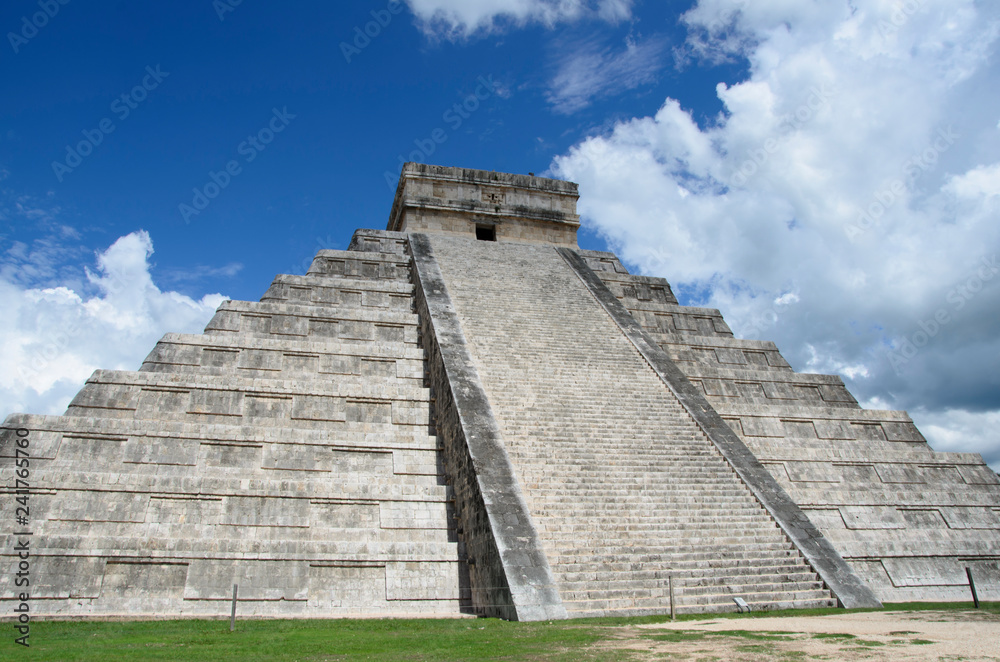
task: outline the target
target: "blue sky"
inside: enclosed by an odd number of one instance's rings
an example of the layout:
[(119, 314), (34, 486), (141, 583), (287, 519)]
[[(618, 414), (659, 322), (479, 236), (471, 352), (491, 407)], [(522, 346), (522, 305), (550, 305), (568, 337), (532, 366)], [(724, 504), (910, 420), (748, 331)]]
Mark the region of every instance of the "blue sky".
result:
[(999, 240), (1000, 124), (997, 48), (1000, 12), (995, 5), (961, 0), (870, 0), (653, 2), (649, 0), (420, 0), (341, 3), (189, 0), (175, 3), (85, 3), (80, 0), (13, 0), (0, 8), (0, 87), (0, 301), (7, 312), (0, 324), (0, 410), (57, 413), (96, 367), (134, 369), (164, 331), (199, 331), (222, 297), (257, 300), (277, 273), (302, 273), (317, 249), (345, 248), (355, 227), (384, 228), (401, 159), (572, 179), (581, 184), (582, 246), (618, 251), (634, 271), (667, 277), (686, 302), (720, 307), (738, 334), (775, 340), (797, 369), (841, 374), (866, 406), (908, 409), (937, 448), (980, 452), (1000, 467), (1000, 290), (994, 267)]

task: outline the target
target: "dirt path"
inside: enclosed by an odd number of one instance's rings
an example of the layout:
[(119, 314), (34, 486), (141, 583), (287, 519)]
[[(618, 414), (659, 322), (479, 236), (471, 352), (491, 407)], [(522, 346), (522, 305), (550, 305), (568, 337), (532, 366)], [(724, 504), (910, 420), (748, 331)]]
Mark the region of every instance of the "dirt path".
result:
[(988, 660), (1000, 662), (1000, 615), (971, 611), (952, 611), (848, 613), (814, 617), (774, 617), (726, 619), (633, 626), (620, 630), (621, 637), (608, 647), (650, 654), (650, 659), (706, 661), (717, 660), (879, 660), (975, 662)]

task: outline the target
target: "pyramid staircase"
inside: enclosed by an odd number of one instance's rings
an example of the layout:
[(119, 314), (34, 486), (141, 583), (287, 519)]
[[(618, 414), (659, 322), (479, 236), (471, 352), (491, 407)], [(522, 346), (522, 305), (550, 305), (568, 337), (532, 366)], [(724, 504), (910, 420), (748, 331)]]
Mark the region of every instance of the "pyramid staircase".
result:
[(835, 606), (837, 601), (671, 393), (584, 288), (553, 247), (495, 243), (435, 236), (430, 241), (494, 411), (558, 585), (563, 604), (570, 616), (659, 614), (669, 609), (668, 577), (672, 576), (679, 611), (732, 611), (734, 597), (741, 597), (757, 609)]
[(969, 600), (967, 567), (974, 572), (981, 596), (1000, 597), (1000, 480), (978, 454), (933, 452), (906, 412), (862, 409), (838, 376), (794, 372), (773, 342), (735, 338), (718, 310), (678, 305), (665, 279), (630, 275), (613, 253), (582, 251), (587, 263), (737, 434), (881, 600), (897, 602), (916, 600)]

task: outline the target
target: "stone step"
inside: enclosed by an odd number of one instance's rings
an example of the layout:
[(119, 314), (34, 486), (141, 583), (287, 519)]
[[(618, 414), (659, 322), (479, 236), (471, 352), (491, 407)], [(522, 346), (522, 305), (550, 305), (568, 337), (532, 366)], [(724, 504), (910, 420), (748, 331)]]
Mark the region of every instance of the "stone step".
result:
[[(323, 561), (330, 559), (381, 559), (405, 561), (418, 561), (449, 558), (456, 559), (458, 542), (372, 542), (311, 540), (288, 542), (276, 541), (269, 552), (261, 550), (266, 545), (260, 541), (243, 538), (231, 538), (217, 545), (206, 539), (151, 539), (140, 537), (124, 537), (104, 536), (87, 537), (68, 535), (54, 536), (45, 542), (46, 549), (59, 550), (70, 549), (79, 554), (132, 558), (171, 558), (184, 557), (231, 559), (236, 555), (249, 555), (256, 560), (292, 560), (297, 559)], [(8, 536), (0, 536), (1, 541)]]
[[(764, 595), (773, 595), (785, 592), (792, 592), (800, 597), (804, 594), (818, 592), (821, 599), (828, 596), (821, 595), (824, 590), (822, 582), (816, 581), (797, 581), (791, 578), (785, 581), (769, 582), (767, 577), (748, 578), (744, 577), (742, 583), (718, 584), (704, 587), (705, 591), (701, 592), (699, 588), (678, 580), (675, 584), (675, 598), (679, 598), (682, 603), (690, 605), (697, 602), (697, 598), (704, 596), (715, 598), (719, 596), (741, 596), (747, 594)], [(563, 601), (573, 602), (628, 599), (636, 600), (651, 599), (661, 599), (670, 593), (666, 582), (653, 586), (636, 583), (629, 586), (609, 586), (599, 582), (584, 588), (578, 588), (572, 584), (560, 583), (560, 594)]]
[[(554, 574), (565, 579), (567, 570), (678, 568), (693, 571), (727, 559), (749, 591), (758, 585), (767, 589), (784, 584), (786, 599), (794, 601), (804, 589), (817, 588), (816, 577), (673, 394), (657, 376), (563, 260), (551, 247), (504, 244), (489, 245), (434, 235), (432, 244), (476, 365), (503, 434), (503, 438)], [(585, 581), (571, 590), (604, 590), (595, 577), (591, 586)], [(720, 313), (686, 310), (679, 314), (718, 317)], [(609, 595), (606, 607), (625, 608)], [(634, 578), (638, 590), (653, 590)], [(627, 588), (607, 585), (608, 592)]]
[(575, 549), (565, 544), (562, 549), (552, 549), (546, 540), (546, 548), (550, 555), (549, 561), (551, 566), (590, 564), (646, 564), (653, 563), (662, 564), (666, 567), (690, 561), (707, 561), (715, 559), (741, 557), (766, 558), (770, 556), (779, 557), (798, 553), (791, 544), (778, 540), (766, 540), (760, 541), (753, 541), (748, 544), (718, 544), (710, 540), (702, 544), (679, 542), (673, 545), (664, 545), (642, 548), (634, 548), (627, 546), (620, 548), (606, 547), (600, 551), (590, 551)]
[(612, 563), (590, 561), (564, 562), (559, 565), (559, 572), (568, 575), (579, 573), (591, 573), (599, 577), (612, 573), (651, 573), (664, 576), (674, 573), (680, 576), (690, 576), (703, 574), (709, 571), (715, 571), (738, 575), (743, 568), (751, 572), (762, 571), (812, 571), (795, 549), (790, 548), (762, 554), (756, 553), (739, 556), (721, 557), (715, 554), (703, 553), (691, 553), (653, 558), (641, 562), (623, 561)]
[[(675, 598), (681, 609), (691, 612), (730, 611), (736, 610), (732, 597), (741, 597), (760, 611), (768, 611), (784, 608), (815, 608), (836, 606), (836, 601), (830, 595), (828, 590), (811, 591), (745, 592), (740, 593), (697, 596), (682, 596), (675, 594)], [(598, 600), (563, 601), (563, 605), (573, 617), (590, 616), (594, 614), (613, 615), (637, 615), (632, 610), (648, 610), (644, 613), (663, 613), (664, 608), (669, 611), (669, 598), (664, 596), (643, 599), (639, 598), (625, 598)]]
[(592, 497), (602, 501), (612, 497), (619, 497), (613, 501), (608, 502), (609, 507), (620, 508), (627, 503), (643, 503), (647, 505), (679, 503), (729, 503), (746, 501), (746, 496), (743, 490), (735, 486), (728, 489), (716, 489), (711, 493), (695, 488), (683, 486), (675, 490), (665, 489), (637, 489), (632, 491), (622, 488), (612, 488), (601, 485), (593, 485), (588, 490), (562, 487), (548, 487), (540, 486), (533, 489), (530, 498), (533, 502), (541, 504), (577, 503)]
[(375, 379), (392, 381), (402, 379), (421, 381), (425, 378), (424, 353), (412, 345), (388, 342), (311, 342), (303, 340), (278, 340), (241, 334), (223, 335), (216, 334), (198, 335), (167, 334), (157, 344), (143, 362), (141, 372), (195, 372), (208, 375), (241, 375), (246, 377), (306, 380), (328, 380), (361, 377), (369, 382)]
[[(547, 470), (541, 467), (528, 465), (524, 472), (519, 472), (525, 482), (537, 486), (541, 495), (553, 490), (583, 490), (588, 488), (630, 490), (648, 488), (651, 494), (659, 492), (670, 494), (689, 490), (704, 493), (715, 488), (722, 493), (741, 493), (743, 485), (738, 476), (724, 468), (691, 468), (667, 462), (666, 466), (634, 467), (629, 474), (629, 467), (616, 469), (606, 472), (590, 472), (586, 476), (573, 465), (559, 464)], [(796, 487), (809, 487), (804, 484)]]
[[(584, 602), (572, 603), (562, 602), (571, 618), (630, 617), (634, 617), (669, 614), (669, 600), (660, 600), (641, 606), (627, 607), (617, 606), (613, 608), (598, 603)], [(833, 598), (820, 598), (820, 599), (792, 600), (773, 600), (761, 602), (748, 602), (754, 610), (759, 612), (792, 609), (812, 609), (837, 607), (837, 601)], [(720, 602), (713, 604), (677, 605), (676, 609), (677, 613), (728, 613), (736, 611), (736, 607), (731, 598), (737, 596), (720, 596)]]
[[(742, 577), (751, 576), (778, 575), (797, 581), (813, 581), (817, 579), (816, 573), (801, 560), (797, 564), (790, 562), (785, 565), (776, 565), (775, 561), (756, 559), (754, 564), (725, 566), (720, 563), (718, 567), (709, 567), (705, 565), (690, 568), (682, 567), (660, 568), (637, 570), (631, 569), (614, 571), (610, 570), (582, 572), (567, 571), (565, 565), (559, 566), (556, 573), (564, 584), (592, 583), (613, 585), (624, 583), (637, 582), (641, 584), (652, 582), (666, 582), (672, 575), (677, 582), (689, 580), (696, 583), (707, 576), (718, 578), (722, 583), (740, 581)], [(717, 573), (712, 576), (705, 573)]]
[(635, 512), (631, 515), (623, 513), (612, 518), (598, 514), (588, 519), (578, 521), (576, 518), (566, 521), (555, 520), (551, 524), (561, 527), (566, 527), (639, 526), (668, 524), (673, 521), (686, 521), (687, 517), (692, 521), (715, 520), (724, 515), (739, 520), (748, 520), (774, 522), (761, 507), (750, 504), (744, 504), (738, 508), (703, 507), (695, 509), (654, 509), (644, 512)]
[(218, 422), (235, 425), (250, 424), (255, 426), (318, 429), (326, 428), (328, 423), (354, 422), (378, 424), (410, 425), (427, 427), (431, 425), (430, 390), (399, 382), (395, 384), (372, 384), (360, 379), (329, 382), (232, 378), (204, 375), (197, 377), (185, 374), (117, 371), (96, 371), (70, 404), (66, 415), (199, 422)]
[[(714, 532), (702, 530), (690, 530), (687, 535), (668, 537), (630, 539), (627, 535), (615, 538), (606, 537), (583, 538), (579, 536), (566, 538), (549, 537), (546, 542), (546, 549), (551, 551), (557, 563), (565, 559), (592, 558), (601, 558), (609, 556), (632, 557), (661, 554), (680, 553), (701, 550), (717, 550), (721, 552), (734, 553), (752, 549), (759, 545), (761, 549), (787, 549), (791, 545), (778, 530), (752, 531)], [(591, 552), (584, 551), (590, 546), (596, 550)], [(596, 551), (599, 544), (600, 552)]]
[[(755, 517), (750, 516), (744, 517), (729, 516), (721, 517), (717, 514), (698, 518), (675, 517), (665, 518), (652, 517), (622, 521), (616, 519), (614, 523), (597, 521), (573, 523), (557, 522), (537, 523), (536, 528), (554, 537), (564, 534), (590, 533), (594, 536), (599, 536), (603, 533), (611, 535), (632, 535), (637, 534), (653, 536), (659, 533), (668, 534), (687, 531), (708, 525), (732, 527), (742, 527), (755, 530), (762, 526), (775, 525), (768, 517), (762, 515)], [(603, 523), (605, 528), (599, 527)]]
[[(33, 456), (39, 460), (52, 459), (65, 443), (65, 439), (84, 441), (130, 442), (145, 449), (144, 461), (152, 461), (160, 450), (168, 455), (199, 444), (248, 445), (272, 444), (282, 448), (300, 445), (327, 448), (338, 451), (387, 452), (403, 455), (413, 453), (436, 455), (438, 440), (421, 427), (413, 426), (378, 425), (369, 423), (345, 422), (325, 430), (296, 430), (293, 437), (283, 428), (169, 421), (73, 416), (49, 416), (13, 414), (5, 421), (0, 440), (4, 449), (14, 441), (13, 429), (26, 428), (33, 432)], [(169, 440), (171, 448), (165, 448), (164, 441)]]

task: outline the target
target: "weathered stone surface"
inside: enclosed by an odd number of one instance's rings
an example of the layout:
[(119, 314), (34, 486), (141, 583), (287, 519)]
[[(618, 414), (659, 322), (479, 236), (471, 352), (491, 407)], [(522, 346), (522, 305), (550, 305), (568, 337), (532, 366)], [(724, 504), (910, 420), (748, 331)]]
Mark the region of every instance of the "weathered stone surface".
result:
[(869, 588), (859, 580), (842, 558), (746, 446), (732, 431), (708, 402), (650, 337), (644, 333), (634, 319), (577, 254), (562, 248), (560, 252), (598, 301), (662, 379), (756, 497), (760, 501), (845, 607), (851, 608), (881, 606)]
[[(307, 617), (488, 614), (521, 620), (665, 612), (671, 575), (682, 611), (728, 610), (735, 594), (761, 607), (830, 605), (833, 594), (850, 606), (882, 600), (968, 600), (967, 566), (983, 599), (1000, 599), (1000, 481), (977, 454), (933, 452), (905, 412), (862, 410), (838, 377), (795, 373), (772, 342), (736, 338), (718, 310), (679, 305), (666, 279), (632, 275), (612, 252), (576, 251), (576, 185), (535, 177), (411, 164), (405, 166), (387, 230), (357, 230), (347, 250), (320, 250), (305, 275), (278, 275), (259, 302), (225, 302), (201, 335), (168, 334), (154, 347), (138, 372), (97, 370), (63, 416), (10, 415), (0, 430), (0, 519), (14, 523), (14, 457), (18, 440), (28, 433), (31, 457), (32, 607), (36, 616), (217, 616), (227, 613), (233, 583), (240, 584), (241, 615)], [(14, 595), (14, 531), (0, 530), (0, 607)]]
[(404, 166), (387, 229), (402, 232), (444, 232), (476, 237), (478, 229), (501, 241), (509, 240), (560, 245), (575, 247), (579, 218), (576, 213), (577, 184), (536, 177), (458, 168), (449, 168), (410, 163)]
[[(404, 236), (375, 232), (355, 236), (354, 251), (322, 251), (307, 276), (278, 276), (261, 303), (224, 303), (203, 336), (168, 334), (156, 345), (139, 372), (96, 371), (63, 417), (10, 416), (0, 434), (5, 486), (18, 428), (30, 432), (32, 461), (32, 518), (36, 615), (133, 616), (219, 615), (227, 612), (234, 582), (239, 585), (241, 615), (273, 616), (457, 615), (469, 599), (464, 563), (459, 552), (450, 499), (437, 449), (430, 392), (424, 385), (424, 351), (419, 347)], [(11, 597), (12, 538), (5, 534), (0, 559), (2, 600)], [(0, 513), (13, 522), (12, 497), (0, 502)]]
[(482, 614), (520, 620), (560, 619), (566, 617), (551, 571), (491, 408), (489, 400), (470, 357), (461, 327), (427, 236), (414, 233), (410, 241), (419, 288), (417, 306), (424, 324), (424, 336), (433, 339), (428, 347), (431, 382), (435, 391), (439, 430), (444, 444), (446, 467), (452, 480), (463, 530), (462, 537), (468, 553), (474, 605)]

